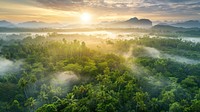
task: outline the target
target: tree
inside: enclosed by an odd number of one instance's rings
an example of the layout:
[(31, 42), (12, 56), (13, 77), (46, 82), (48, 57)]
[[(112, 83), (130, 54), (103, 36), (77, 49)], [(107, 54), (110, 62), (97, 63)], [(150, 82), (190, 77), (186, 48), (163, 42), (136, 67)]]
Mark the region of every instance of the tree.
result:
[(183, 112), (183, 107), (177, 102), (175, 102), (171, 104), (169, 110), (169, 112)]
[(147, 111), (147, 107), (146, 103), (148, 99), (148, 93), (138, 92), (137, 91), (134, 97), (134, 99), (136, 103), (136, 112), (138, 112), (143, 111), (141, 112), (146, 111)]
[(18, 86), (23, 89), (24, 93), (27, 99), (28, 95), (27, 97), (27, 92), (26, 87), (27, 89), (28, 81), (24, 78), (22, 77), (18, 82)]
[(22, 111), (22, 107), (21, 107), (19, 102), (16, 100), (14, 100), (11, 105), (10, 109), (8, 110), (12, 110), (14, 112), (21, 112)]
[(75, 64), (68, 64), (68, 65), (64, 67), (64, 70), (68, 71), (72, 71), (77, 74), (80, 74), (83, 68), (82, 66), (77, 63)]
[(193, 112), (199, 112), (200, 108), (200, 100), (198, 100), (194, 99), (196, 100), (192, 100), (192, 105), (190, 107), (190, 111)]
[(27, 99), (24, 105), (25, 106), (28, 108), (29, 112), (33, 112), (35, 109), (36, 104), (36, 100), (32, 97), (31, 97)]
[(38, 97), (40, 100), (41, 101), (47, 103), (48, 103), (48, 96), (45, 91), (40, 91), (40, 93)]

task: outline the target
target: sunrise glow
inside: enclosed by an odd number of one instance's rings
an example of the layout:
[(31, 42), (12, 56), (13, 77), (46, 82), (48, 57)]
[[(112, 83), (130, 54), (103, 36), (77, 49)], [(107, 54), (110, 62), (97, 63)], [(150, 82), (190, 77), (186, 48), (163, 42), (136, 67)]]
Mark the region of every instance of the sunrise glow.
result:
[(82, 23), (86, 24), (90, 23), (92, 18), (90, 13), (84, 12), (84, 14), (83, 12), (81, 16), (80, 16)]

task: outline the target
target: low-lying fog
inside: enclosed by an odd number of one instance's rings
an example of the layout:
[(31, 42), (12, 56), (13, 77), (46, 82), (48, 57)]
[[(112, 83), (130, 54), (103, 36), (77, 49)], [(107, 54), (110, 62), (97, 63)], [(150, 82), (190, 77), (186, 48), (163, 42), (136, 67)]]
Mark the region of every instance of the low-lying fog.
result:
[(200, 63), (200, 60), (196, 60), (187, 58), (182, 56), (175, 55), (163, 53), (156, 49), (151, 47), (144, 47), (144, 49), (145, 49), (148, 56), (155, 58), (160, 58), (171, 59), (172, 61), (176, 61), (181, 63), (192, 64), (196, 64)]
[(50, 81), (50, 84), (57, 86), (65, 85), (69, 85), (70, 83), (78, 81), (79, 79), (77, 76), (77, 75), (70, 71), (66, 71), (66, 72), (57, 73), (53, 76), (55, 77)]
[[(119, 32), (103, 31), (92, 31), (88, 32), (60, 32), (56, 34), (72, 35), (78, 35), (91, 36), (95, 36), (96, 38), (109, 39), (124, 39), (128, 40), (137, 38), (139, 37), (137, 36), (142, 37), (147, 34), (145, 33), (140, 33), (124, 32)], [(42, 36), (49, 37), (47, 36), (53, 33), (45, 32), (29, 32), (19, 33), (15, 32), (13, 33), (0, 33), (0, 39), (6, 40), (17, 39), (22, 39), (29, 36), (33, 38), (34, 38), (38, 36)]]
[[(127, 32), (120, 32), (104, 31), (81, 31), (83, 32), (79, 31), (81, 32), (60, 32), (56, 34), (73, 35), (80, 35), (91, 36), (95, 36), (96, 38), (109, 39), (120, 39), (124, 40), (137, 39), (138, 37), (141, 38), (146, 35), (147, 35), (151, 38), (156, 37), (163, 38), (178, 39), (182, 39), (184, 41), (190, 41), (195, 43), (200, 42), (200, 38), (196, 37), (171, 37), (159, 36), (153, 35), (146, 33)], [(37, 37), (38, 36), (42, 36), (49, 37), (47, 36), (53, 33), (51, 32), (25, 32), (21, 33), (17, 32), (11, 32), (7, 33), (2, 32), (1, 34), (0, 32), (0, 39), (6, 40), (17, 39), (21, 39), (25, 38), (29, 36), (33, 38)]]
[(0, 76), (5, 75), (7, 73), (15, 72), (20, 70), (20, 66), (24, 63), (20, 60), (16, 61), (12, 61), (2, 57), (0, 57)]

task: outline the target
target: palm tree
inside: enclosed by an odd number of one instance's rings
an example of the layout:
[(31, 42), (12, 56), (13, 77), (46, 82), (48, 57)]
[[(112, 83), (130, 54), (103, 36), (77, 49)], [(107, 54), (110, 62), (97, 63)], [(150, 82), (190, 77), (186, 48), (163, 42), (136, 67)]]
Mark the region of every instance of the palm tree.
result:
[(27, 99), (25, 103), (25, 105), (29, 110), (29, 112), (33, 112), (35, 109), (36, 103), (36, 99), (35, 99), (32, 97), (31, 97)]
[(41, 91), (39, 95), (40, 96), (38, 96), (41, 101), (46, 103), (47, 102), (48, 104), (48, 95), (43, 91)]
[(18, 86), (23, 89), (26, 99), (27, 97), (27, 92), (26, 87), (27, 89), (28, 81), (24, 78), (22, 77), (18, 82)]

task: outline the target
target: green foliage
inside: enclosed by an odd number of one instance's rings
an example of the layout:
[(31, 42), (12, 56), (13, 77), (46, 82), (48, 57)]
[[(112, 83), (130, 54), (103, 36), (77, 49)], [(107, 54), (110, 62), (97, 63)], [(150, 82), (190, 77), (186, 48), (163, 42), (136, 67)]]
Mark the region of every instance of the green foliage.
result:
[(169, 111), (172, 112), (183, 112), (183, 108), (178, 102), (174, 102), (174, 103), (170, 105)]
[[(10, 44), (2, 46), (2, 56), (11, 60), (23, 60), (24, 62), (19, 72), (15, 74), (7, 75), (0, 77), (0, 111), (5, 112), (34, 112), (32, 111), (41, 112), (160, 112), (164, 111), (175, 112), (198, 112), (200, 109), (200, 68), (199, 64), (193, 65), (173, 61), (169, 59), (153, 58), (145, 53), (144, 46), (154, 47), (166, 53), (178, 54), (182, 56), (196, 58), (200, 57), (199, 49), (200, 44), (194, 44), (190, 42), (185, 42), (181, 40), (164, 39), (156, 38), (144, 38), (133, 40), (129, 40), (105, 41), (116, 50), (112, 52), (102, 52), (86, 47), (86, 42), (79, 42), (78, 40), (70, 41), (65, 38), (55, 41), (53, 37), (59, 34), (54, 33), (47, 39), (41, 36), (38, 36), (33, 39), (29, 37), (17, 42), (10, 42)], [(130, 60), (122, 58), (125, 53), (129, 55), (129, 51), (132, 57), (128, 57)], [(65, 73), (70, 70), (73, 74), (68, 74), (60, 75), (59, 73)], [(73, 79), (75, 76), (78, 80), (77, 82)], [(58, 35), (59, 39), (64, 36)]]

